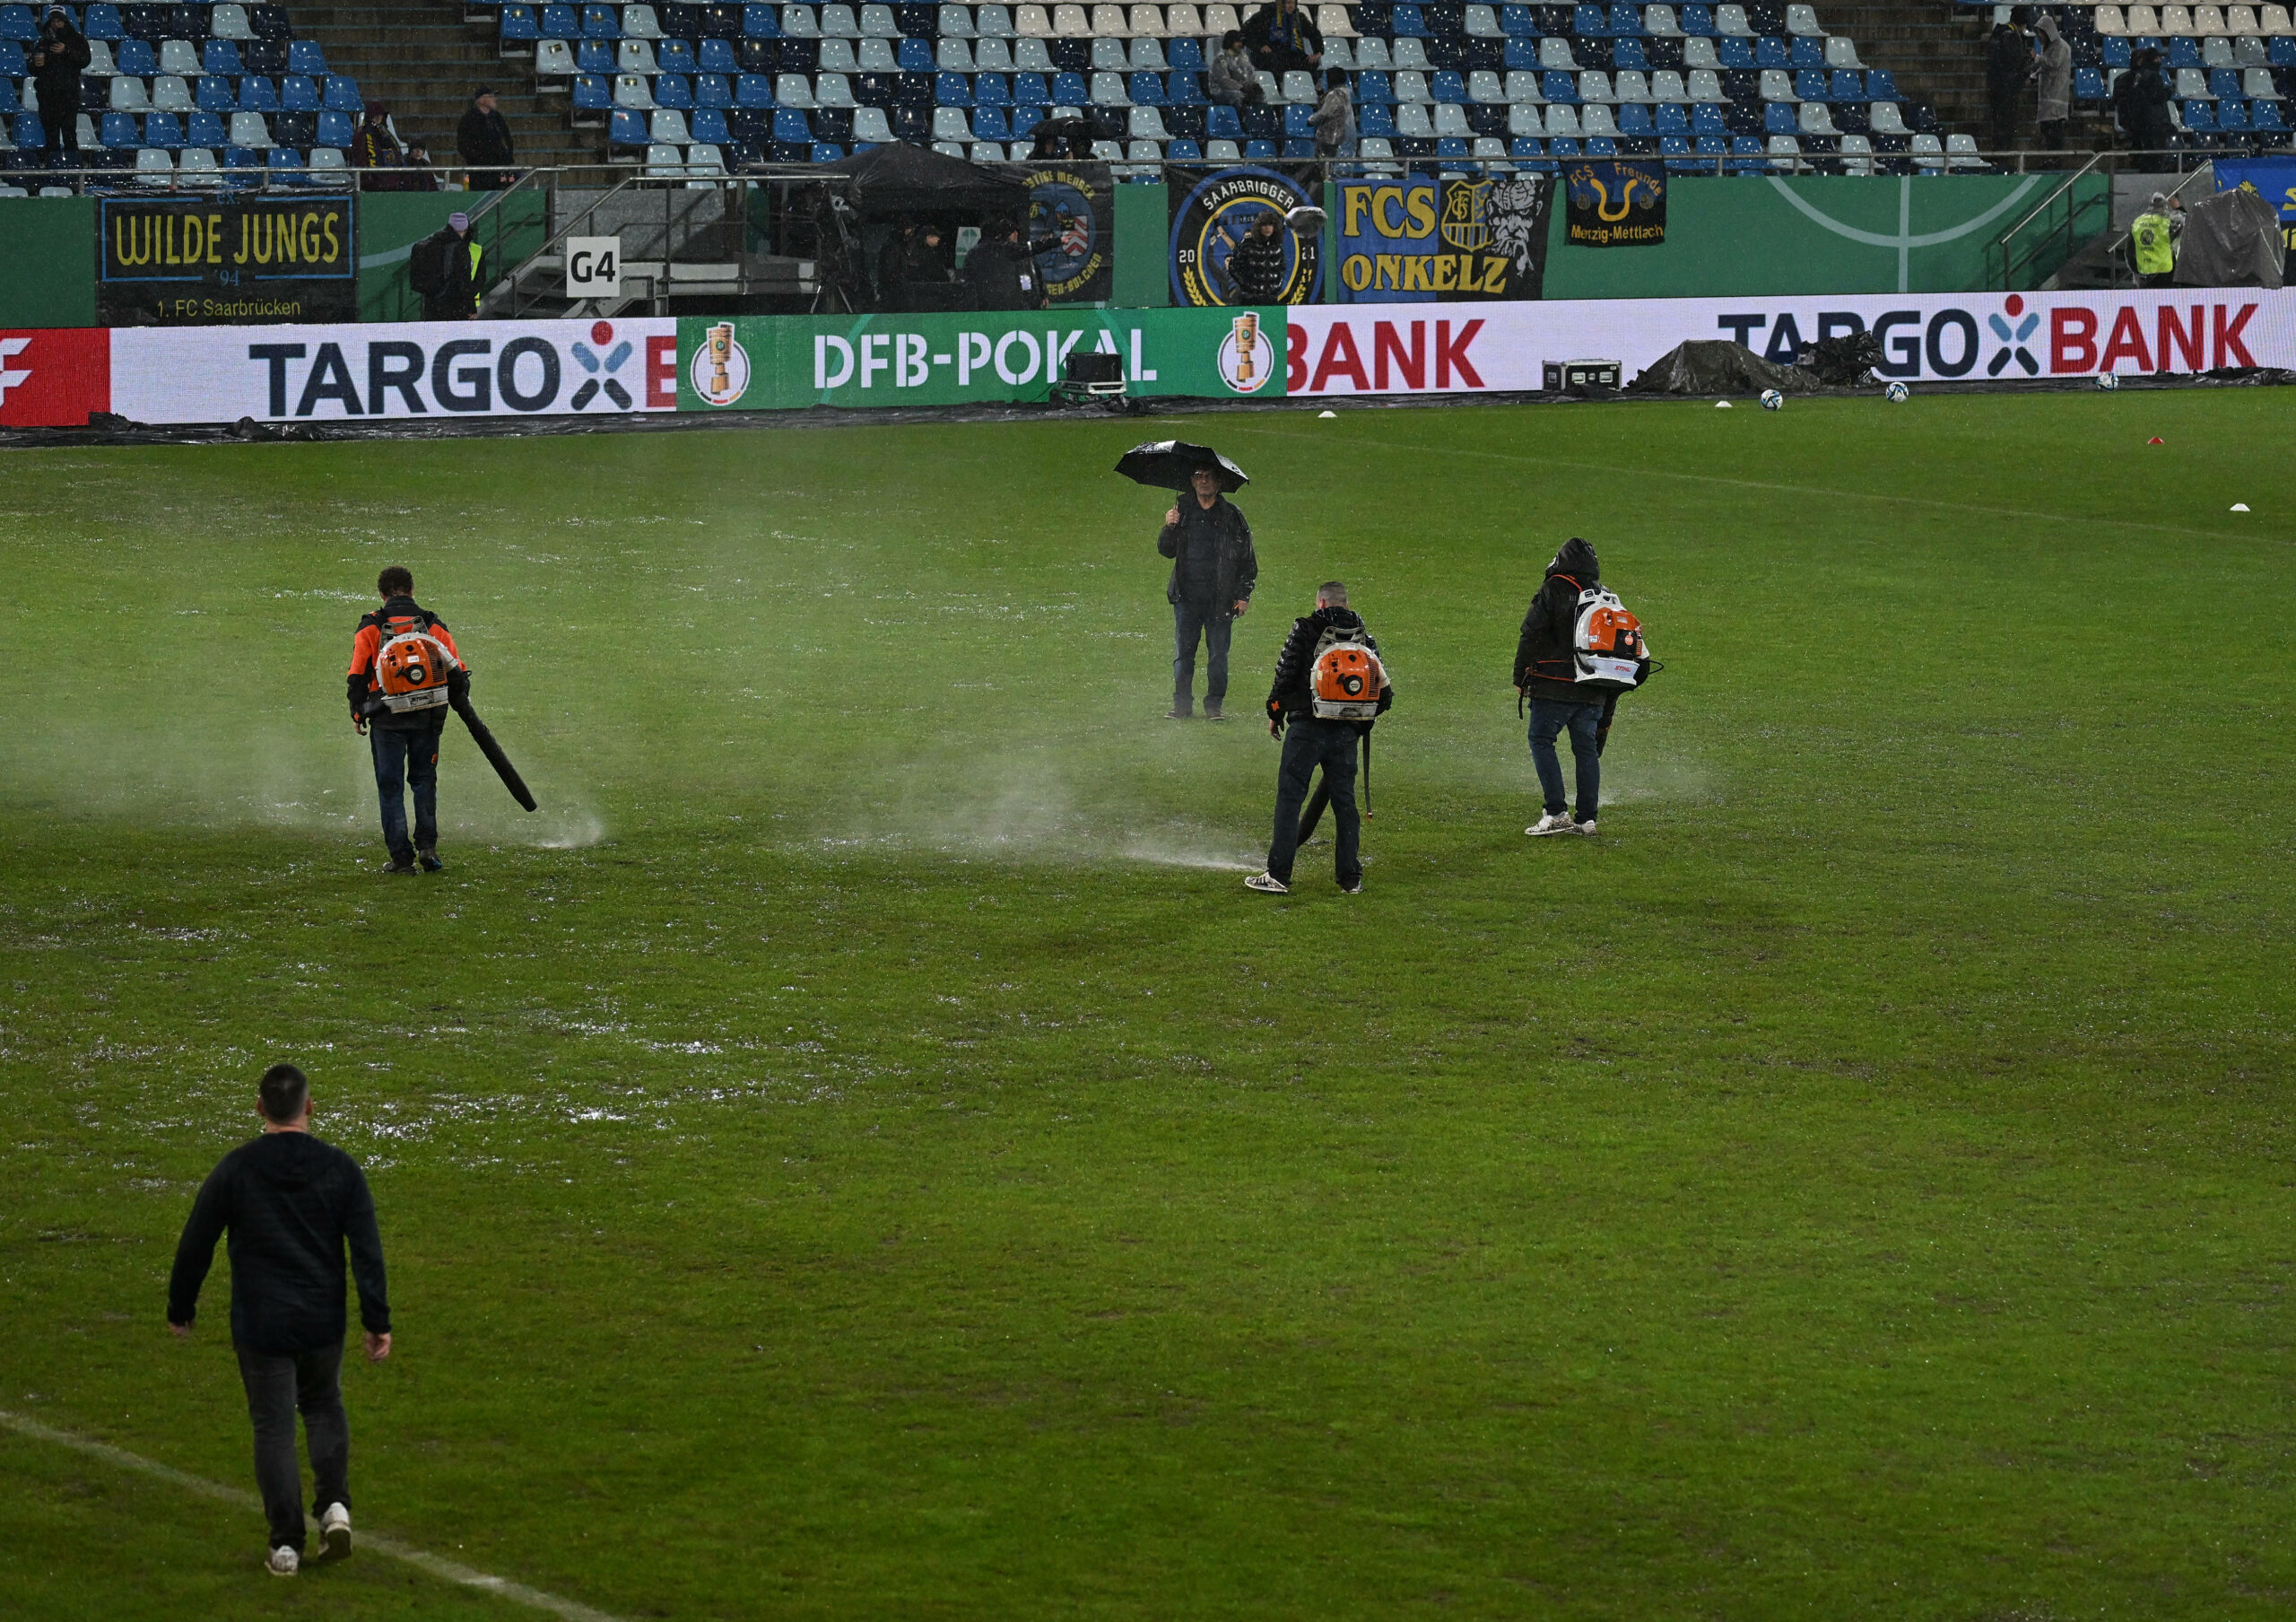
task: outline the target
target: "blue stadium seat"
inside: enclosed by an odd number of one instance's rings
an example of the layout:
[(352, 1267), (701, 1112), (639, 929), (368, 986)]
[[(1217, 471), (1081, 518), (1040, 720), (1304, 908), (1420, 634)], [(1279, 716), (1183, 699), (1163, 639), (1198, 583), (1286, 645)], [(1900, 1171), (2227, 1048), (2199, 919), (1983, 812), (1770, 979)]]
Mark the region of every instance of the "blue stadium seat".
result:
[(1133, 73), (1128, 76), (1127, 95), (1134, 105), (1162, 106), (1165, 102), (1164, 88), (1161, 79), (1152, 72)]
[(2202, 100), (2187, 100), (2182, 105), (2182, 116), (2185, 127), (2189, 131), (2196, 133), (2213, 132), (2217, 126), (2213, 103)]
[(1501, 33), (1509, 39), (1536, 39), (1541, 31), (1530, 5), (1523, 4), (1509, 4), (1500, 5), (1498, 20)]
[(773, 137), (777, 143), (811, 144), (812, 133), (804, 110), (784, 108), (777, 110), (774, 116)]
[(280, 103), (276, 88), (272, 80), (263, 75), (251, 74), (241, 77), (238, 88), (237, 106), (241, 109), (269, 113), (279, 110)]
[(1657, 132), (1648, 106), (1635, 103), (1624, 103), (1618, 107), (1616, 112), (1617, 127), (1622, 136), (1640, 138), (1653, 136)]
[[(536, 24), (540, 37), (570, 41), (581, 36), (579, 13), (574, 5), (568, 4), (545, 4), (539, 8)], [(507, 32), (502, 37), (507, 39), (510, 37)]]
[(613, 110), (609, 129), (609, 144), (617, 147), (643, 147), (649, 144), (649, 131), (645, 115), (634, 109), (616, 108)]
[(1755, 51), (1751, 42), (1738, 37), (1724, 37), (1717, 41), (1718, 60), (1724, 70), (1750, 70), (1756, 67)]
[(965, 75), (954, 73), (936, 74), (935, 80), (935, 101), (936, 105), (949, 107), (966, 107), (971, 104), (970, 86)]
[(195, 104), (203, 110), (222, 113), (237, 110), (236, 98), (230, 80), (214, 76), (202, 76), (194, 86)]
[(289, 146), (274, 146), (266, 153), (266, 167), (274, 179), (291, 179), (300, 175), (305, 168), (303, 157), (300, 153)]
[(1463, 103), (1466, 99), (1465, 90), (1460, 74), (1446, 68), (1432, 74), (1431, 82), (1431, 94), (1435, 101), (1440, 103)]
[(1048, 77), (1041, 73), (1023, 72), (1013, 76), (1013, 99), (1016, 105), (1049, 106), (1053, 100)]
[(1166, 49), (1169, 69), (1200, 75), (1205, 70), (1205, 62), (1199, 44), (1195, 39), (1179, 39), (1167, 41)]
[(1552, 69), (1544, 74), (1542, 80), (1542, 96), (1546, 102), (1574, 106), (1580, 103), (1576, 80), (1571, 74)]
[(1578, 4), (1574, 8), (1570, 32), (1580, 38), (1593, 38), (1606, 37), (1609, 32), (1609, 15), (1604, 6), (1593, 4)]
[(1371, 106), (1393, 106), (1396, 100), (1389, 74), (1379, 70), (1366, 70), (1358, 74), (1355, 99), (1359, 108)]
[(146, 116), (143, 145), (170, 150), (179, 150), (186, 144), (180, 126), (173, 114), (155, 112)]
[(1274, 161), (1278, 155), (1276, 143), (1272, 140), (1262, 138), (1248, 141), (1245, 144), (1244, 155), (1248, 161), (1262, 162)]
[(2237, 69), (2221, 68), (2210, 71), (2208, 82), (2209, 94), (2219, 99), (2239, 99), (2243, 93), (2240, 74)]
[(1794, 75), (1793, 89), (1796, 98), (1800, 100), (1824, 101), (1828, 100), (1829, 88), (1826, 75), (1821, 72), (1805, 70)]
[(308, 74), (291, 74), (281, 80), (281, 107), (287, 111), (317, 111), (321, 104), (318, 90), (315, 83)]
[(771, 76), (764, 74), (745, 73), (737, 77), (735, 87), (735, 103), (737, 108), (768, 109), (775, 105)]
[(576, 65), (578, 72), (612, 77), (619, 71), (615, 48), (610, 42), (593, 40), (580, 40), (575, 45)]
[(1607, 32), (1613, 36), (1639, 37), (1644, 34), (1644, 29), (1639, 6), (1619, 0), (1613, 0), (1608, 17)]
[(315, 76), (325, 76), (328, 72), (322, 48), (317, 41), (298, 39), (290, 43), (288, 49), (288, 71)]
[(696, 108), (726, 109), (735, 105), (730, 78), (724, 74), (698, 74), (694, 84), (693, 98)]
[(596, 74), (581, 74), (572, 80), (571, 102), (573, 109), (578, 112), (602, 112), (610, 110), (613, 105), (611, 81)]
[(691, 44), (684, 40), (666, 38), (656, 43), (657, 67), (662, 73), (676, 73), (690, 75), (697, 70)]
[(619, 7), (611, 4), (593, 4), (583, 7), (581, 24), (582, 37), (594, 39), (616, 39), (622, 37)]
[(1243, 137), (1237, 109), (1232, 106), (1223, 103), (1210, 105), (1206, 110), (1206, 138), (1239, 142)]
[(361, 115), (364, 109), (357, 82), (344, 75), (329, 75), (326, 81), (321, 100), (321, 107), (355, 115)]
[(1866, 75), (1866, 84), (1867, 99), (1873, 101), (1894, 101), (1900, 100), (1894, 80), (1893, 73), (1887, 70), (1872, 70)]
[(690, 129), (694, 141), (721, 146), (727, 144), (731, 139), (724, 112), (715, 109), (697, 109), (691, 118)]
[(227, 144), (226, 132), (222, 119), (213, 111), (196, 109), (186, 116), (186, 144), (190, 147), (212, 150)]
[[(1387, 105), (1371, 105), (1359, 109), (1359, 133), (1361, 136), (1393, 139), (1396, 134), (1393, 115)], [(1213, 129), (1211, 133), (1217, 135), (1218, 130)]]
[(1064, 71), (1055, 74), (1051, 85), (1052, 101), (1054, 105), (1080, 108), (1088, 104), (1091, 100), (1088, 83), (1081, 73)]
[(1825, 58), (1824, 46), (1820, 39), (1803, 35), (1790, 41), (1788, 65), (1795, 69), (1827, 70), (1830, 66)]
[(1291, 104), (1282, 109), (1283, 134), (1287, 139), (1313, 139), (1312, 109), (1303, 105)]
[[(142, 133), (134, 116), (124, 112), (107, 111), (100, 116), (100, 138), (103, 146), (125, 151), (143, 145)], [(27, 144), (20, 132), (16, 137), (19, 146)]]
[(763, 4), (746, 4), (742, 7), (743, 31), (744, 37), (755, 39), (777, 39), (780, 37), (778, 6)]
[(130, 39), (120, 41), (115, 50), (115, 61), (119, 74), (147, 78), (158, 73), (157, 52), (148, 41)]
[(1761, 38), (1755, 42), (1755, 66), (1759, 69), (1789, 70), (1791, 66), (1790, 56), (1783, 41), (1774, 38)]
[(352, 144), (355, 134), (355, 125), (351, 117), (343, 111), (329, 109), (321, 110), (317, 116), (316, 145), (328, 147), (347, 148)]
[(684, 111), (691, 109), (693, 101), (689, 80), (683, 74), (664, 74), (654, 78), (652, 88), (656, 106)]
[(1712, 103), (1698, 103), (1692, 108), (1692, 134), (1698, 137), (1726, 138), (1729, 133), (1722, 107)]
[(202, 48), (202, 68), (206, 74), (239, 76), (243, 71), (236, 42), (224, 39), (209, 39)]
[(117, 42), (125, 37), (120, 13), (117, 5), (110, 4), (94, 4), (88, 6), (83, 18), (83, 31), (88, 39)]
[(1679, 8), (1678, 25), (1686, 37), (1716, 38), (1717, 32), (1712, 5), (1705, 4), (1685, 4)]
[(1427, 38), (1429, 31), (1420, 4), (1405, 3), (1396, 4), (1392, 9), (1389, 31), (1395, 38)]
[(1798, 117), (1794, 104), (1783, 102), (1765, 103), (1763, 126), (1765, 133), (1770, 135), (1797, 135), (1799, 130)]
[(1613, 44), (1610, 63), (1611, 67), (1618, 70), (1648, 71), (1649, 65), (1641, 40), (1631, 38), (1615, 39)]
[(1692, 133), (1690, 109), (1683, 105), (1673, 103), (1662, 103), (1654, 108), (1653, 116), (1656, 129), (1661, 135), (1676, 135), (1687, 137)]
[(846, 155), (843, 148), (836, 144), (815, 142), (811, 146), (805, 160), (814, 163), (828, 163), (839, 161)]
[(2109, 92), (2102, 69), (2084, 66), (2075, 69), (2074, 76), (2074, 93), (2076, 99), (2084, 101), (2102, 101), (2108, 99)]
[(1829, 79), (1827, 99), (1835, 102), (1856, 103), (1864, 102), (1869, 100), (1858, 74), (1848, 70), (1836, 70)]
[(1175, 108), (1199, 107), (1206, 105), (1206, 99), (1202, 91), (1197, 74), (1194, 72), (1175, 70), (1167, 77), (1165, 92), (1165, 105)]
[(971, 123), (976, 139), (1003, 142), (1010, 140), (1012, 136), (1004, 109), (995, 105), (981, 105), (977, 100)]
[(740, 70), (735, 48), (728, 39), (712, 38), (700, 40), (697, 52), (698, 72), (730, 75)]
[(1005, 75), (994, 73), (985, 73), (975, 75), (972, 85), (974, 107), (1008, 107), (1013, 100)]

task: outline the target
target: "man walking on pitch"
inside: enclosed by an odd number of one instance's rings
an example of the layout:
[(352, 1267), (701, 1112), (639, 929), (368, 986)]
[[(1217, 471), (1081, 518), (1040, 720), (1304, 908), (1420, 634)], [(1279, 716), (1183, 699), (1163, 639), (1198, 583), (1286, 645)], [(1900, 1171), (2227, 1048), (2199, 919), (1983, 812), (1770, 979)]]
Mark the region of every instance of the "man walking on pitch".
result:
[(273, 1065), (260, 1079), (258, 1103), (264, 1133), (225, 1156), (202, 1185), (178, 1244), (169, 1287), (168, 1321), (174, 1335), (187, 1339), (217, 1238), (227, 1233), (231, 1277), (230, 1326), (254, 1428), (256, 1471), (268, 1523), (268, 1570), (290, 1577), (300, 1568), (306, 1532), (295, 1448), (295, 1415), (302, 1415), (316, 1488), (314, 1509), (326, 1558), (341, 1559), (351, 1552), (348, 1429), (339, 1382), (346, 1320), (345, 1247), (357, 1285), (367, 1357), (378, 1363), (391, 1353), (391, 1334), (382, 1251), (372, 1199), (361, 1169), (348, 1155), (310, 1135), (309, 1083), (299, 1068)]
[[(395, 875), (439, 870), (436, 790), (439, 749), (449, 701), (467, 692), (468, 676), (445, 624), (413, 600), (413, 574), (402, 566), (384, 568), (377, 580), (382, 606), (359, 621), (346, 681), (353, 729), (369, 737), (378, 787), (383, 835), (392, 860), (382, 871)], [(412, 789), (414, 807), (413, 837), (410, 838), (402, 788)]]
[[(1344, 894), (1361, 891), (1360, 820), (1355, 794), (1360, 725), (1392, 707), (1393, 691), (1362, 619), (1349, 607), (1346, 587), (1335, 580), (1318, 587), (1315, 613), (1297, 619), (1280, 655), (1266, 706), (1271, 737), (1283, 740), (1274, 829), (1265, 871), (1245, 880), (1248, 887), (1268, 894), (1288, 894), (1310, 779), (1319, 766), (1336, 825), (1335, 876)], [(1334, 655), (1332, 672), (1347, 664), (1364, 673), (1360, 685), (1351, 691), (1338, 685), (1354, 678), (1343, 674), (1328, 680), (1325, 662)]]
[(1193, 714), (1193, 685), (1196, 646), (1200, 635), (1208, 659), (1204, 716), (1222, 720), (1233, 620), (1246, 614), (1257, 580), (1257, 563), (1249, 527), (1242, 513), (1222, 494), (1219, 475), (1209, 467), (1198, 467), (1191, 475), (1191, 487), (1167, 513), (1158, 543), (1159, 554), (1174, 561), (1167, 593), (1175, 621), (1174, 698), (1169, 719), (1187, 719)]

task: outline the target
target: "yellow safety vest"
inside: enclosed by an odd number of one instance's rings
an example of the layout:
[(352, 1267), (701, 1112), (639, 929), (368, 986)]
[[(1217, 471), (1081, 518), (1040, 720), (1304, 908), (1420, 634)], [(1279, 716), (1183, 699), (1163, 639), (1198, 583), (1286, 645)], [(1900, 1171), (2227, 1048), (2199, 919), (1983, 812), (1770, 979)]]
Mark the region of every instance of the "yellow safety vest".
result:
[(2131, 227), (2136, 268), (2140, 275), (2166, 274), (2174, 269), (2175, 254), (2170, 219), (2165, 214), (2149, 213), (2136, 217)]

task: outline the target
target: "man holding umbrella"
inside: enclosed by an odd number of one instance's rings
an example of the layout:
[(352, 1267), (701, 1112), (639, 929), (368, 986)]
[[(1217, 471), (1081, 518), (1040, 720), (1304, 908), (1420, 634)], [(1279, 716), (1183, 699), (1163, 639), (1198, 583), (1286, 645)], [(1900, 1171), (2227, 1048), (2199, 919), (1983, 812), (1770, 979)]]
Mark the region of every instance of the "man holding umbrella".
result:
[(1191, 718), (1196, 646), (1200, 637), (1208, 658), (1204, 712), (1207, 719), (1222, 720), (1229, 675), (1229, 658), (1233, 620), (1247, 613), (1258, 569), (1248, 523), (1224, 494), (1249, 482), (1241, 470), (1210, 449), (1174, 440), (1138, 446), (1120, 461), (1118, 470), (1144, 484), (1183, 492), (1166, 515), (1158, 542), (1159, 554), (1174, 562), (1167, 589), (1175, 623), (1174, 698), (1170, 719)]

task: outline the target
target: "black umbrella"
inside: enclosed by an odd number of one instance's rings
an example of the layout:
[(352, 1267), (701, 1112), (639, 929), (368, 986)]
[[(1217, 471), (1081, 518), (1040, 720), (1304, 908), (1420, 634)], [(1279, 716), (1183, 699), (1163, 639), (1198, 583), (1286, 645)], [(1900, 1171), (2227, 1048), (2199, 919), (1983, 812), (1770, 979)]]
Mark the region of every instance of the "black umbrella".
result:
[(1210, 469), (1217, 475), (1222, 493), (1233, 493), (1250, 482), (1248, 475), (1233, 463), (1207, 446), (1172, 440), (1148, 443), (1135, 447), (1121, 458), (1115, 471), (1144, 485), (1178, 491), (1190, 490), (1192, 474), (1200, 469)]

